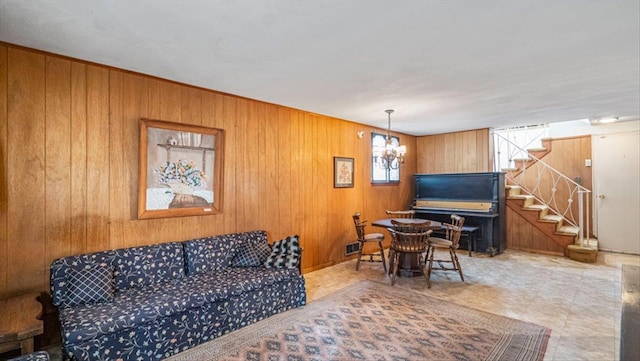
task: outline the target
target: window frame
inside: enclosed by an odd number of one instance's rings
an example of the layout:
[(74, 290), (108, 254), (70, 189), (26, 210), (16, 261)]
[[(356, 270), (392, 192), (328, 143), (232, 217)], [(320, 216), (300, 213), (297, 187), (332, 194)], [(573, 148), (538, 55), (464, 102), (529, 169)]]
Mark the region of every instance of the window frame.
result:
[[(371, 132), (371, 144), (370, 142), (371, 150), (371, 184), (378, 185), (398, 185), (400, 182), (400, 166), (396, 169), (384, 169), (385, 179), (378, 178), (374, 178), (376, 173), (376, 168), (379, 172), (383, 169), (377, 166), (373, 152), (376, 142), (375, 141), (377, 137), (382, 137), (385, 142), (388, 135), (376, 132)], [(389, 135), (393, 142), (398, 146), (400, 145), (400, 140), (398, 136)], [(397, 179), (391, 179), (393, 173), (397, 172)]]

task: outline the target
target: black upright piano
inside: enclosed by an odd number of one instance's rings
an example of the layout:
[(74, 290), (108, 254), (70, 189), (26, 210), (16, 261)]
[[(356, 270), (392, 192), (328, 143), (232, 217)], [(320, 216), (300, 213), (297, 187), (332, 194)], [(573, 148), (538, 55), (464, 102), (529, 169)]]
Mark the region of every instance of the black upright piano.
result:
[(416, 217), (450, 223), (450, 214), (456, 214), (465, 218), (464, 226), (476, 226), (480, 228), (480, 238), (477, 242), (477, 251), (487, 253), (491, 255), (499, 254), (506, 248), (505, 173), (499, 172), (489, 172), (485, 173), (428, 174), (415, 174), (415, 190), (416, 194), (412, 208), (416, 211)]

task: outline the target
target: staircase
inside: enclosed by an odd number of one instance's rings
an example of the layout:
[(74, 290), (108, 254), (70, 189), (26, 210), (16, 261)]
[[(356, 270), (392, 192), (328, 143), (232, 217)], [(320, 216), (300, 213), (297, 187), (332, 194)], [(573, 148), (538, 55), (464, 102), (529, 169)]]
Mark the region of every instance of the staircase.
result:
[(516, 185), (507, 185), (507, 206), (524, 218), (535, 227), (556, 243), (563, 247), (565, 251), (565, 256), (569, 256), (568, 251), (568, 246), (578, 243), (578, 239), (580, 228), (572, 225), (565, 225), (563, 216), (549, 213), (550, 209), (549, 206), (537, 202), (534, 196), (529, 194), (521, 194), (522, 188)]
[[(562, 248), (564, 255), (580, 261), (593, 262), (597, 253), (597, 241), (589, 239), (589, 201), (591, 192), (543, 162), (542, 158), (551, 152), (551, 139), (541, 139), (542, 147), (524, 150), (498, 134), (495, 134), (497, 142), (510, 142), (508, 147), (512, 152), (509, 157), (509, 168), (499, 168), (506, 173), (506, 189), (507, 207), (514, 211), (551, 240)], [(513, 154), (521, 157), (516, 158)]]

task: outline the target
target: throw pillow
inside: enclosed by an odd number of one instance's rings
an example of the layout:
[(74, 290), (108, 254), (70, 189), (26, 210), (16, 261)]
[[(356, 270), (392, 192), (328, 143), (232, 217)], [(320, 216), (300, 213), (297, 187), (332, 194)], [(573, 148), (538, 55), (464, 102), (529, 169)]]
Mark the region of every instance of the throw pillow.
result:
[(272, 247), (272, 251), (264, 264), (266, 268), (283, 268), (292, 269), (296, 268), (300, 259), (300, 251), (298, 234), (297, 235), (289, 236), (282, 240), (276, 241)]
[(67, 270), (68, 292), (65, 304), (68, 306), (74, 306), (86, 304), (98, 303), (112, 300), (115, 292), (115, 285), (112, 268), (104, 264), (100, 264), (85, 268), (77, 269), (71, 268)]
[(186, 262), (186, 269), (188, 275), (201, 273), (205, 273), (223, 268), (230, 267), (233, 259), (237, 251), (238, 243), (236, 236), (232, 235), (223, 235), (207, 237), (202, 239), (197, 239), (184, 242), (184, 246)]
[(293, 235), (290, 239), (288, 243), (288, 249), (286, 253), (285, 262), (284, 268), (293, 269), (297, 268), (300, 261), (301, 254), (300, 249), (299, 240), (297, 235)]
[(238, 252), (232, 261), (232, 267), (257, 267), (262, 265), (269, 256), (271, 254), (272, 250), (266, 242), (257, 242), (255, 243), (251, 242), (247, 242), (241, 246)]

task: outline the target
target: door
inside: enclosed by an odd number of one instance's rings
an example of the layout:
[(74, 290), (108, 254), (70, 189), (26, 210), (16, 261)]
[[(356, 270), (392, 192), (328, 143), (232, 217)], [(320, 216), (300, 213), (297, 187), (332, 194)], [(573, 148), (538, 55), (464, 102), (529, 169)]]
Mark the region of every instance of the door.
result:
[(593, 144), (594, 208), (596, 212), (596, 232), (601, 250), (605, 250), (625, 253), (640, 254), (640, 132), (632, 133), (601, 135), (593, 135)]

